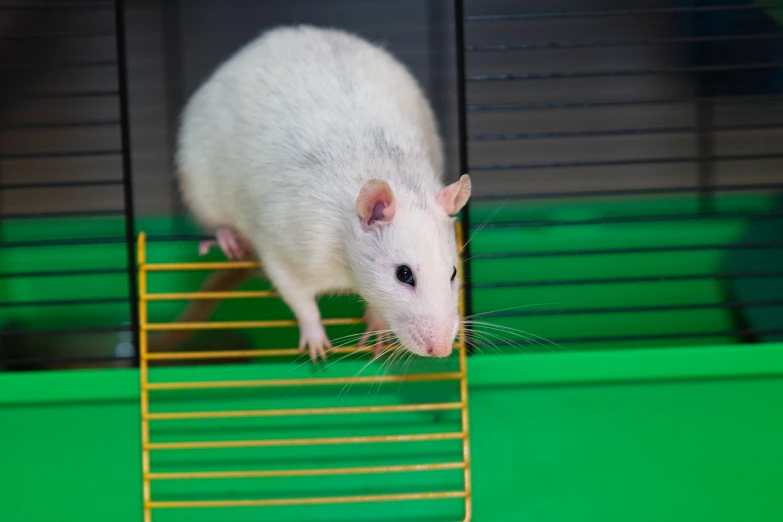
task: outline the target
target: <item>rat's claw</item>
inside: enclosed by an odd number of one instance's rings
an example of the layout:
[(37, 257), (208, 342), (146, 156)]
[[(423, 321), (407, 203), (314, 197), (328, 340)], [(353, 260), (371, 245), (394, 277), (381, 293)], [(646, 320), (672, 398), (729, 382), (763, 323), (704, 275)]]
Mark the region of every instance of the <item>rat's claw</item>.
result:
[(245, 254), (245, 249), (244, 242), (240, 235), (229, 227), (221, 227), (216, 234), (217, 241), (226, 256), (230, 259), (241, 259)]
[(375, 348), (373, 352), (373, 359), (378, 358), (383, 351), (384, 346), (390, 339), (390, 335), (387, 331), (388, 327), (385, 322), (370, 305), (366, 306), (363, 319), (367, 327), (358, 344), (359, 348), (363, 348), (366, 344), (372, 334), (375, 334)]
[(228, 259), (240, 259), (244, 254), (243, 250), (241, 247), (241, 241), (235, 232), (228, 228), (222, 228), (217, 231), (216, 236), (218, 242), (222, 250)]
[(391, 335), (387, 333), (384, 333), (376, 336), (376, 346), (373, 352), (373, 359), (378, 359), (383, 352), (386, 345), (390, 343), (391, 339)]
[(303, 353), (305, 348), (309, 348), (310, 359), (315, 364), (320, 356), (322, 361), (326, 361), (327, 358), (326, 351), (333, 348), (321, 324), (316, 327), (306, 328), (300, 330), (300, 336), (299, 351)]

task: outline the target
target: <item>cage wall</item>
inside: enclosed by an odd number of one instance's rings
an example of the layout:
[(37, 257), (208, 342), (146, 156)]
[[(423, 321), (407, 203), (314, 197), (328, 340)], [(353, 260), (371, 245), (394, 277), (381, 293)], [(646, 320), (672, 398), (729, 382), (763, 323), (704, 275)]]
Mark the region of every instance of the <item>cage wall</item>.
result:
[[(180, 108), (202, 78), (226, 56), (262, 28), (293, 20), (343, 27), (384, 43), (410, 67), (433, 102), (446, 143), (449, 176), (456, 177), (464, 163), (473, 175), (475, 191), (471, 234), (497, 210), (470, 246), (480, 250), (469, 265), (471, 301), (481, 313), (524, 303), (532, 308), (492, 321), (542, 336), (573, 349), (715, 343), (778, 338), (780, 325), (748, 318), (779, 315), (774, 295), (757, 296), (781, 285), (777, 241), (743, 241), (743, 235), (764, 226), (775, 228), (780, 174), (781, 103), (779, 7), (774, 3), (690, 2), (593, 2), (588, 8), (572, 3), (466, 2), (464, 24), (454, 25), (454, 2), (340, 2), (328, 5), (305, 1), (282, 4), (234, 1), (218, 9), (213, 2), (133, 1), (125, 3), (121, 35), (113, 2), (55, 3), (41, 10), (35, 2), (17, 2), (4, 9), (4, 54), (11, 80), (4, 83), (2, 182), (3, 244), (3, 337), (9, 339), (5, 366), (30, 367), (30, 359), (79, 366), (130, 365), (134, 355), (133, 253), (126, 241), (141, 229), (164, 249), (192, 254), (199, 232), (185, 215), (171, 173), (172, 146)], [(465, 84), (457, 82), (456, 28), (463, 28)], [(500, 341), (517, 345), (520, 339), (504, 335)], [(123, 106), (129, 113), (123, 134)], [(459, 106), (468, 114), (463, 128)], [(119, 89), (122, 71), (128, 89)]]

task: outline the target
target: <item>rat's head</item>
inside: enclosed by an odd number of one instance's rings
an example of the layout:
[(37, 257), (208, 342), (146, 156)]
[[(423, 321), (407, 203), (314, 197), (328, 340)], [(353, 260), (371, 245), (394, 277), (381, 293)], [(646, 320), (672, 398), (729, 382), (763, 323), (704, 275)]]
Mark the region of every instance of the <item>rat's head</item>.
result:
[(458, 213), (470, 197), (472, 183), (466, 174), (460, 180), (439, 191), (424, 195), (402, 187), (393, 188), (385, 181), (374, 179), (365, 184), (357, 198), (356, 244), (350, 261), (360, 294), (378, 312), (406, 349), (419, 355), (442, 357), (450, 355), (459, 326), (459, 279), (457, 275), (458, 256), (453, 215)]

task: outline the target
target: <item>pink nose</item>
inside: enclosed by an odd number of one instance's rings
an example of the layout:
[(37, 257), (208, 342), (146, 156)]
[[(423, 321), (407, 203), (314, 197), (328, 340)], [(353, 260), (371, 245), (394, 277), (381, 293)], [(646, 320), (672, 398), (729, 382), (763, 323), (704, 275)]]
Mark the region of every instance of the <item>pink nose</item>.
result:
[(426, 348), (427, 352), (430, 356), (437, 357), (445, 357), (451, 354), (452, 348), (452, 342), (446, 342), (430, 340), (427, 340), (426, 344)]

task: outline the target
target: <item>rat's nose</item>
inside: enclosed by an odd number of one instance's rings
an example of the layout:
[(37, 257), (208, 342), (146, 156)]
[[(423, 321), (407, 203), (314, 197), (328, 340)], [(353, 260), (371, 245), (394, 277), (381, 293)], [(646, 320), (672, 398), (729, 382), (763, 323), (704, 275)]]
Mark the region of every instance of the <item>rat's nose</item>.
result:
[(451, 340), (442, 341), (442, 340), (427, 339), (425, 344), (427, 353), (431, 356), (436, 357), (445, 357), (450, 355), (452, 350), (452, 344)]

